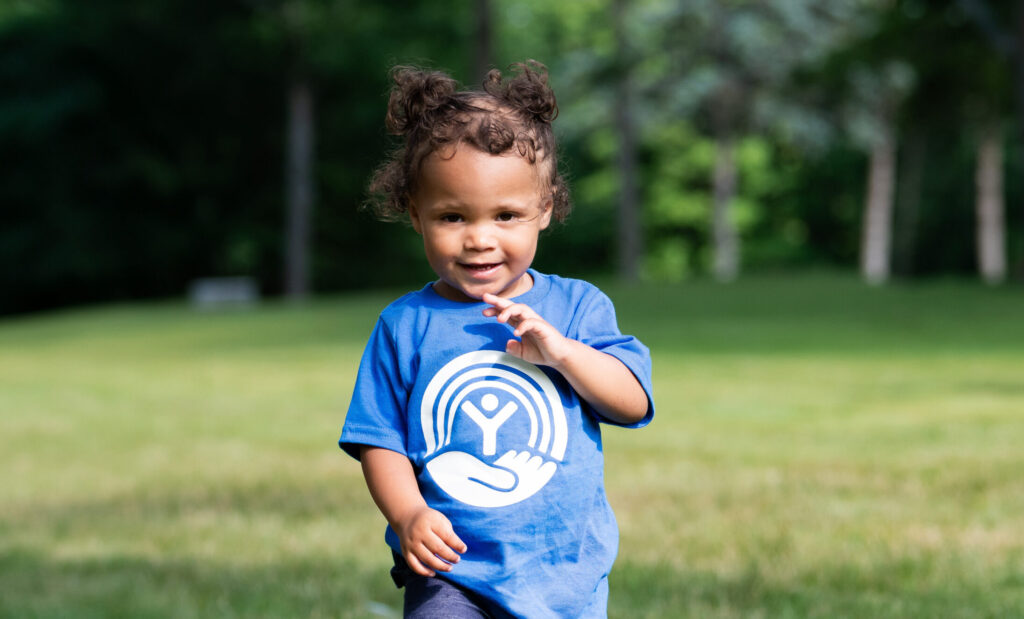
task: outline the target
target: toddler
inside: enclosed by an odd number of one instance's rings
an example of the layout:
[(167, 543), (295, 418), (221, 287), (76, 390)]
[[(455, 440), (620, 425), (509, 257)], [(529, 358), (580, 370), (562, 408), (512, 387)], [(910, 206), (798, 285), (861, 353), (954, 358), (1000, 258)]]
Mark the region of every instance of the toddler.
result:
[(649, 352), (637, 339), (619, 333), (611, 300), (589, 283), (536, 272), (531, 266), (541, 231), (567, 216), (570, 206), (566, 185), (558, 170), (552, 126), (558, 108), (543, 65), (533, 62), (516, 65), (511, 80), (492, 70), (481, 91), (460, 91), (448, 75), (397, 66), (386, 119), (388, 130), (403, 137), (403, 145), (375, 174), (370, 187), (377, 213), (386, 219), (407, 219), (422, 237), (426, 258), (439, 279), (394, 301), (381, 314), (364, 352), (339, 445), (360, 461), (370, 493), (389, 524), (385, 538), (394, 555), (393, 579), (405, 592), (405, 617), (605, 617), (609, 574), (617, 551), (618, 529), (604, 490), (600, 423), (641, 428), (653, 418)]

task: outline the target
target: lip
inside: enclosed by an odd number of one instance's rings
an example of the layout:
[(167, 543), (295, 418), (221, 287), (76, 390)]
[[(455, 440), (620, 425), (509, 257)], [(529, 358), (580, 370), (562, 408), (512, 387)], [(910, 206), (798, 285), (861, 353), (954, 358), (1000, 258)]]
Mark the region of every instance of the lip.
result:
[(496, 263), (481, 263), (477, 264), (471, 263), (459, 263), (460, 268), (466, 273), (475, 278), (486, 278), (497, 272), (501, 267), (503, 263), (498, 262)]

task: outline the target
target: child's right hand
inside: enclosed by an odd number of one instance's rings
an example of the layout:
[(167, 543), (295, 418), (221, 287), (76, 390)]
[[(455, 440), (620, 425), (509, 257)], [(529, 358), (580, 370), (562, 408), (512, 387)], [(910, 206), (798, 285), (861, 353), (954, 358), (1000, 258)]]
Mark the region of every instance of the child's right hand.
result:
[(392, 523), (401, 543), (404, 559), (413, 571), (423, 576), (434, 577), (435, 570), (446, 572), (452, 570), (452, 564), (458, 563), (461, 553), (466, 553), (467, 547), (455, 533), (449, 519), (440, 512), (431, 508), (424, 506), (412, 511), (399, 522)]

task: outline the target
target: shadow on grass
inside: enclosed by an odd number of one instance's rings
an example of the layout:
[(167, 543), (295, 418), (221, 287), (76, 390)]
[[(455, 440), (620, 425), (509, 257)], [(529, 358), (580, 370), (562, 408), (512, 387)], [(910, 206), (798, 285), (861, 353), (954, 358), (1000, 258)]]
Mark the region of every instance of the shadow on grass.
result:
[[(90, 560), (57, 560), (22, 550), (0, 557), (0, 617), (155, 617), (398, 617), (399, 596), (383, 572), (353, 563), (314, 561), (243, 567), (196, 561), (160, 561), (118, 557)], [(618, 564), (612, 578), (610, 617), (948, 617), (952, 618), (1019, 617), (1024, 607), (1023, 581), (1019, 574), (990, 584), (950, 582), (929, 586), (907, 583), (922, 565), (900, 561), (864, 572), (847, 566), (831, 566), (789, 585), (770, 584), (756, 565), (733, 577), (644, 565)]]
[[(362, 562), (358, 556), (374, 550), (390, 560), (379, 524), (373, 521), (373, 538), (364, 540), (366, 548), (352, 542), (368, 525), (366, 514), (372, 507), (365, 489), (322, 474), (299, 479), (200, 480), (192, 487), (142, 487), (104, 498), (43, 501), (10, 506), (0, 512), (0, 617), (70, 617), (74, 618), (141, 617), (399, 617), (401, 595), (380, 562)], [(300, 537), (326, 518), (338, 535), (318, 542)], [(246, 535), (253, 535), (250, 547), (266, 546), (243, 556), (232, 555), (230, 548), (245, 549)], [(193, 550), (162, 555), (156, 550), (169, 544)], [(304, 546), (288, 549), (288, 536), (295, 534)], [(73, 558), (62, 554), (65, 542), (76, 546)], [(270, 543), (258, 535), (278, 535), (283, 539)], [(103, 539), (113, 542), (83, 551)], [(259, 529), (260, 523), (269, 523), (269, 531)]]
[[(100, 548), (96, 557), (62, 557), (62, 540), (116, 539), (120, 536), (189, 542), (199, 555), (207, 553), (203, 543), (179, 538), (194, 535), (187, 516), (199, 512), (210, 515), (209, 530), (244, 539), (245, 530), (234, 530), (242, 515), (286, 523), (282, 530), (294, 531), (329, 514), (338, 536), (367, 529), (361, 515), (370, 509), (364, 488), (354, 484), (337, 484), (329, 476), (227, 483), (208, 480), (201, 487), (142, 489), (103, 499), (24, 505), (0, 520), (0, 538), (10, 550), (0, 553), (0, 617), (173, 617), (397, 617), (401, 596), (380, 564), (360, 560), (353, 543), (331, 537), (331, 556), (310, 545), (303, 554), (274, 558), (272, 547), (259, 560), (225, 554), (215, 557), (164, 558), (152, 552), (153, 545), (138, 543), (141, 554)], [(610, 615), (614, 618), (657, 617), (932, 617), (972, 618), (1024, 616), (1024, 556), (1008, 552), (1005, 565), (979, 565), (940, 554), (850, 564), (838, 559), (795, 574), (770, 562), (752, 563), (736, 575), (621, 560), (611, 577)], [(51, 542), (41, 550), (16, 541), (28, 530)], [(359, 539), (372, 552), (386, 553), (377, 524), (369, 539)]]
[(395, 589), (386, 572), (352, 563), (314, 561), (243, 567), (200, 561), (164, 561), (119, 557), (108, 557), (92, 560), (57, 560), (26, 551), (18, 551), (0, 556), (0, 617), (144, 618), (151, 617), (399, 617), (400, 593)]

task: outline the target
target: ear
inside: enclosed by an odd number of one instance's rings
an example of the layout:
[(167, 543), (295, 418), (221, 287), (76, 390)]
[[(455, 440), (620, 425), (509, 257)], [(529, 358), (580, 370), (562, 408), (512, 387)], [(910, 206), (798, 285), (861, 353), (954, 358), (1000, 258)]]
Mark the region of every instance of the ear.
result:
[(419, 214), (414, 201), (410, 198), (408, 202), (408, 208), (407, 208), (411, 223), (414, 229), (417, 233), (422, 235), (422, 223), (420, 219)]
[(540, 229), (543, 230), (547, 228), (550, 224), (553, 213), (553, 197), (549, 196), (544, 201), (541, 207), (542, 209), (540, 224)]

